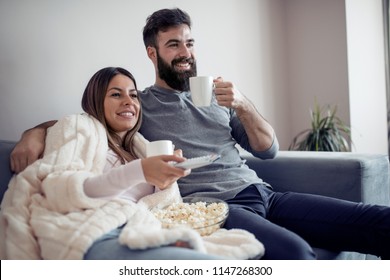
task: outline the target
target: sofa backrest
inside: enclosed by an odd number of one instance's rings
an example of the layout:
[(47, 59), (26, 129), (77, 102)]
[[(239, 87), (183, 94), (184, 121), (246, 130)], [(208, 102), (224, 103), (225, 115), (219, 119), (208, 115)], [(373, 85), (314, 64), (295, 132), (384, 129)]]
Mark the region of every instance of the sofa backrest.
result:
[(0, 197), (2, 201), (2, 199), (4, 194), (8, 187), (8, 184), (13, 174), (10, 169), (10, 154), (16, 143), (17, 142), (0, 140)]

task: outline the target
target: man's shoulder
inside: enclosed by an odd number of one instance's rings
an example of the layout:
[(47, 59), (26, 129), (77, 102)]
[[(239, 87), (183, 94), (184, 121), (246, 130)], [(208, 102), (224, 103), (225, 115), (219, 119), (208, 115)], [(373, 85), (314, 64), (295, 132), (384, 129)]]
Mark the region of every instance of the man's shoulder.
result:
[(140, 97), (141, 99), (145, 99), (146, 97), (152, 93), (152, 86), (148, 87), (147, 86), (144, 90), (140, 91), (139, 92)]
[(153, 86), (148, 86), (150, 87), (146, 87), (144, 90), (140, 91), (141, 95), (148, 94), (148, 93), (153, 91)]

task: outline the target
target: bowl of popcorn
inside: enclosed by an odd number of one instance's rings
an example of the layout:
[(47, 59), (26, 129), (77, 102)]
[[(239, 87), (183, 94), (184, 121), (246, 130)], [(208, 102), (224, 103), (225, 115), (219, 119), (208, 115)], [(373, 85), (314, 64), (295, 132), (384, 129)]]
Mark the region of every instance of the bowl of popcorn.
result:
[(228, 204), (222, 200), (214, 198), (198, 197), (196, 198), (183, 198), (183, 202), (174, 203), (162, 209), (156, 209), (152, 211), (156, 217), (160, 220), (164, 228), (186, 227), (190, 227), (199, 232), (200, 235), (205, 236), (211, 234), (222, 227), (228, 215)]

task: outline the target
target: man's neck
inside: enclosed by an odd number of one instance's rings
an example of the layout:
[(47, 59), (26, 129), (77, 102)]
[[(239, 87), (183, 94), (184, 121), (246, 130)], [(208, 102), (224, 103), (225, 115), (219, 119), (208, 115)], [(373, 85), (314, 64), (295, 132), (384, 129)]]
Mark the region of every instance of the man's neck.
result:
[(170, 87), (164, 80), (157, 78), (154, 85), (161, 88), (170, 90), (174, 91), (178, 91), (177, 90)]

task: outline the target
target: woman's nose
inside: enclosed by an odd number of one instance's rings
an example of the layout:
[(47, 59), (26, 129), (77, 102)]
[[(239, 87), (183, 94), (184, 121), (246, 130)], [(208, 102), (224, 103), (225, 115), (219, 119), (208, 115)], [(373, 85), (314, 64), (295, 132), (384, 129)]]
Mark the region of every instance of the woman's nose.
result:
[(134, 103), (134, 101), (130, 96), (126, 96), (123, 103), (125, 104), (123, 105), (130, 105)]

